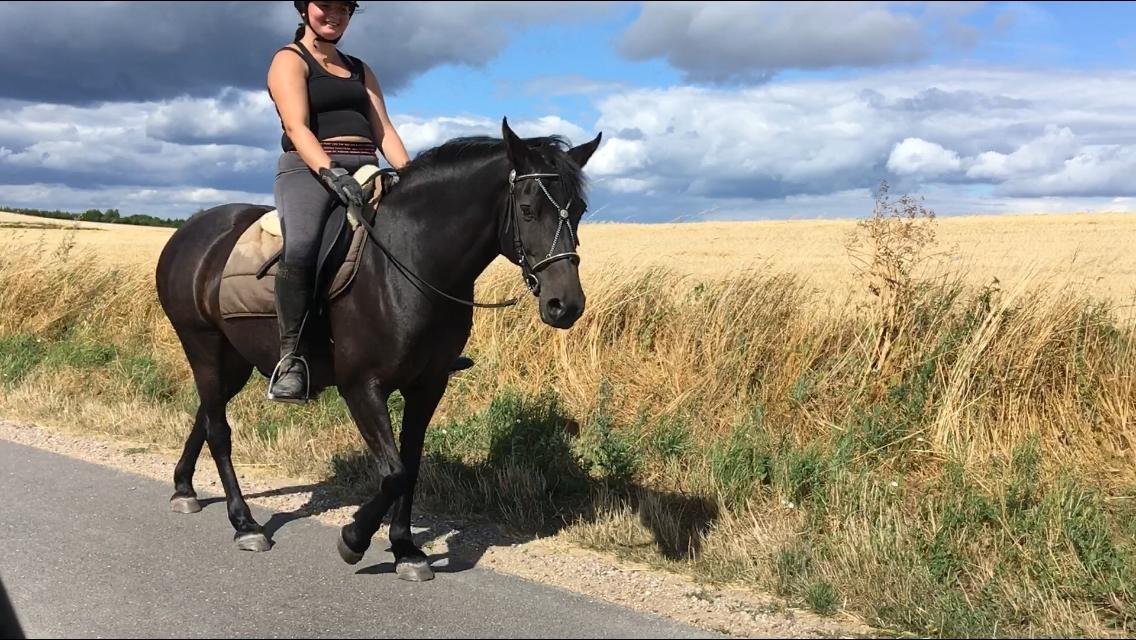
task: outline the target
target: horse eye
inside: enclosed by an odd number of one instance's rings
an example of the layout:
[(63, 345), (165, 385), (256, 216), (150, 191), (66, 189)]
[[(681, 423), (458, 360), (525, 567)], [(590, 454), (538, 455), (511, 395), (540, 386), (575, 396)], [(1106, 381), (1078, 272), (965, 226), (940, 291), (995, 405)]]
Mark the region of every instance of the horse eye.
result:
[(521, 210), (526, 219), (530, 219), (534, 216), (531, 209), (531, 205), (527, 204), (521, 204)]

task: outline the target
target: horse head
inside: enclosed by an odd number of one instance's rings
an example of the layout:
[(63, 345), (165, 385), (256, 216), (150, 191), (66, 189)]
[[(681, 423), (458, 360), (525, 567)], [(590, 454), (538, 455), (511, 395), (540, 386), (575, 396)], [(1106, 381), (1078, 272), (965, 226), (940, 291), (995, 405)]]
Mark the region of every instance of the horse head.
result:
[(538, 296), (541, 319), (551, 327), (569, 329), (582, 314), (585, 306), (585, 296), (579, 279), (578, 224), (587, 207), (584, 188), (582, 169), (599, 145), (602, 133), (590, 142), (567, 149), (551, 142), (532, 147), (515, 134), (504, 119), (502, 124), (503, 136), (510, 166), (508, 207), (505, 222), (502, 255), (520, 266), (525, 280), (533, 294)]

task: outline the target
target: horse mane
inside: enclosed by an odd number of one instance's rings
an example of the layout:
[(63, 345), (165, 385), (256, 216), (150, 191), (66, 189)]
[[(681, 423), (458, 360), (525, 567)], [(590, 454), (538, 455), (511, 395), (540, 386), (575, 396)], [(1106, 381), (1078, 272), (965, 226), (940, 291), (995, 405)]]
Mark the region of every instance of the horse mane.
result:
[[(452, 139), (442, 144), (419, 153), (400, 174), (403, 188), (419, 183), (428, 183), (437, 180), (450, 180), (472, 166), (506, 156), (505, 145), (503, 139), (486, 136), (471, 136)], [(561, 176), (567, 197), (575, 199), (582, 198), (584, 183), (583, 170), (565, 153), (571, 146), (563, 136), (554, 135), (542, 137), (524, 139), (525, 143), (540, 156), (544, 163)]]

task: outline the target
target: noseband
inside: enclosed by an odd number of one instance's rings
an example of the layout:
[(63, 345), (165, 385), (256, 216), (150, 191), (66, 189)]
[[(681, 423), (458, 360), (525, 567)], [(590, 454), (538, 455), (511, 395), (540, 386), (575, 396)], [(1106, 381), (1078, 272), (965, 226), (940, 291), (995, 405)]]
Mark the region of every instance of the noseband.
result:
[[(517, 175), (515, 170), (510, 170), (509, 181), (508, 211), (507, 216), (511, 219), (506, 222), (506, 229), (511, 222), (513, 230), (512, 247), (518, 264), (521, 268), (524, 281), (533, 295), (540, 295), (540, 282), (537, 274), (552, 264), (561, 260), (571, 260), (575, 266), (579, 264), (580, 258), (576, 250), (578, 242), (571, 228), (568, 209), (571, 204), (571, 200), (564, 206), (560, 206), (548, 191), (541, 178), (561, 179), (558, 173), (534, 173)], [(558, 211), (558, 226), (548, 254), (534, 265), (529, 262), (520, 233), (519, 206), (516, 200), (516, 190), (517, 182), (528, 179), (534, 179), (546, 198)], [(564, 230), (571, 243), (568, 250), (556, 254), (557, 246)]]

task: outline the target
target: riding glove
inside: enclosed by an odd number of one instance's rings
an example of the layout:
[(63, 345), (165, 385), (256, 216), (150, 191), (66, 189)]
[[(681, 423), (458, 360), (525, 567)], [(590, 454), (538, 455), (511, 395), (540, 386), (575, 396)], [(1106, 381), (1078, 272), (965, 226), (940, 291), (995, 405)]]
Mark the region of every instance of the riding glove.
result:
[(321, 168), (318, 175), (323, 183), (346, 205), (357, 208), (362, 208), (363, 194), (361, 186), (347, 170), (334, 164), (329, 168)]

